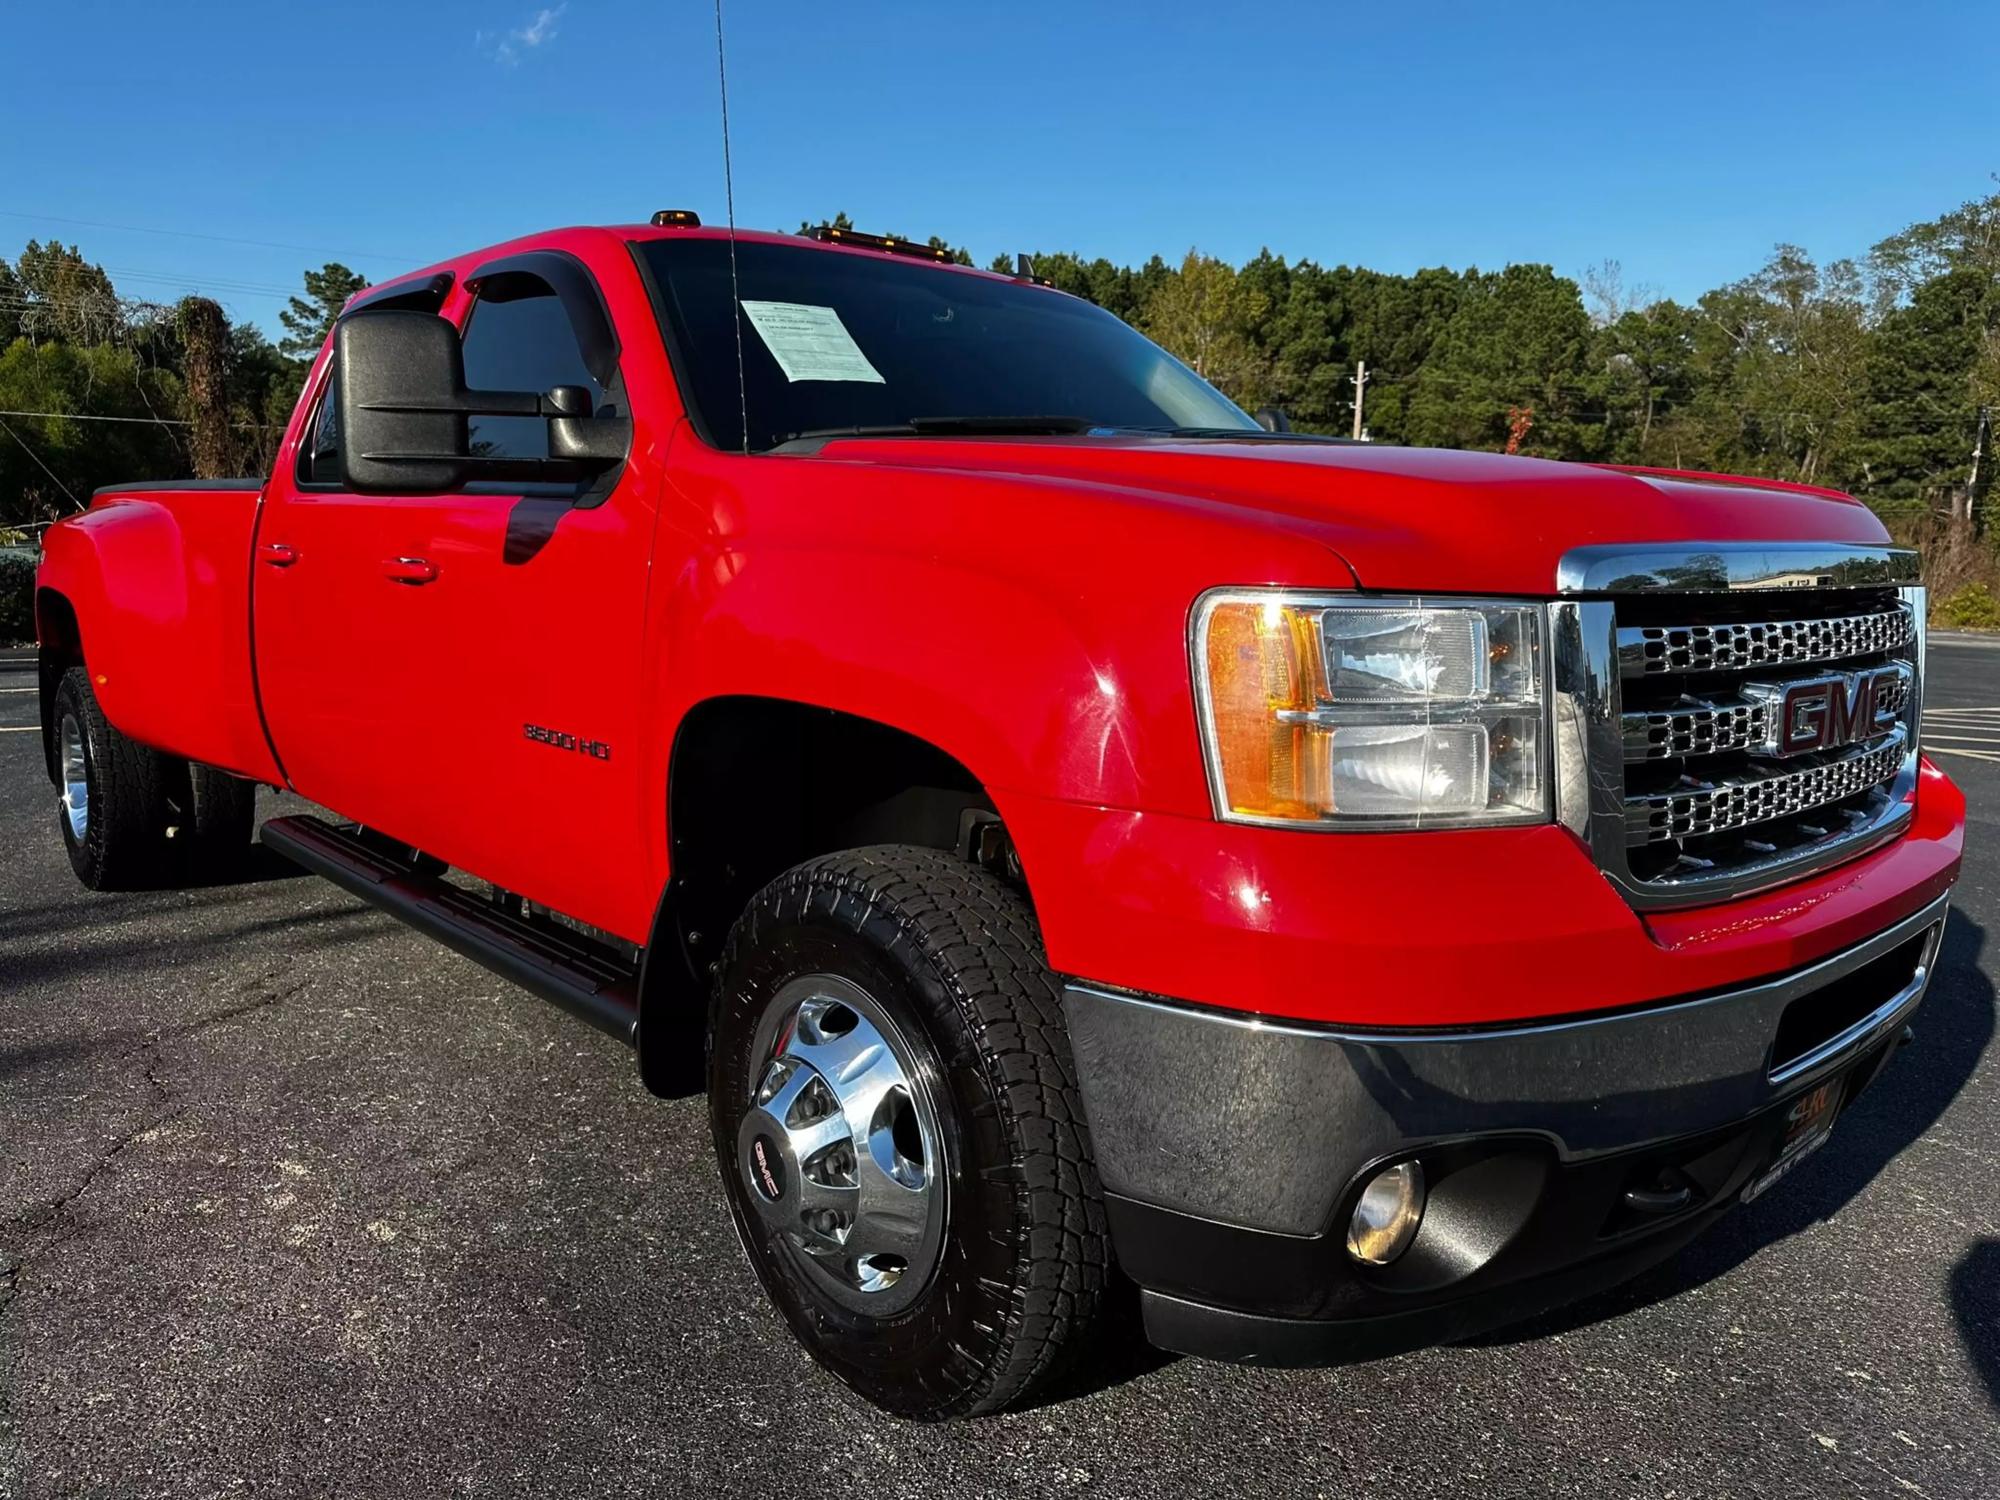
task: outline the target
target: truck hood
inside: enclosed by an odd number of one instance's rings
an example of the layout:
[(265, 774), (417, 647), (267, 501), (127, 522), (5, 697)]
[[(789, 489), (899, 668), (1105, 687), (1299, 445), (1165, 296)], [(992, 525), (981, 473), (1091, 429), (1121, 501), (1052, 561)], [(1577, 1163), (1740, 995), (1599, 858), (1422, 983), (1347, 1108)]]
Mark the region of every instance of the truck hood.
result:
[(1081, 491), (1158, 501), (1149, 523), (1169, 527), (1190, 508), (1277, 528), (1325, 546), (1343, 559), (1363, 587), (1404, 591), (1550, 593), (1562, 554), (1583, 545), (1660, 542), (1883, 542), (1887, 534), (1866, 506), (1835, 492), (1763, 480), (1634, 470), (1465, 451), (1267, 441), (1054, 438), (963, 441), (925, 438), (840, 440), (826, 445), (814, 461), (936, 471), (974, 471), (994, 479), (1073, 483)]

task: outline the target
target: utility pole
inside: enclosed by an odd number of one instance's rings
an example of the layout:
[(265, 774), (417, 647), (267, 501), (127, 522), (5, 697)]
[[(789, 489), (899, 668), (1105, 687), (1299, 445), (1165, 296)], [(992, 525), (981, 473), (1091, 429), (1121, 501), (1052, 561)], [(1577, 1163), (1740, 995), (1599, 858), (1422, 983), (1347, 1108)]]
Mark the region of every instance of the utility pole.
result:
[(1982, 405), (1978, 410), (1969, 474), (1964, 490), (1964, 512), (1962, 518), (1969, 528), (1976, 532), (1978, 525), (1978, 504), (1985, 449), (1991, 437), (1991, 412), (1988, 406)]
[(1353, 378), (1355, 389), (1352, 435), (1357, 442), (1363, 437), (1364, 427), (1364, 396), (1366, 384), (1369, 378), (1366, 368), (1365, 360), (1358, 360), (1355, 374)]

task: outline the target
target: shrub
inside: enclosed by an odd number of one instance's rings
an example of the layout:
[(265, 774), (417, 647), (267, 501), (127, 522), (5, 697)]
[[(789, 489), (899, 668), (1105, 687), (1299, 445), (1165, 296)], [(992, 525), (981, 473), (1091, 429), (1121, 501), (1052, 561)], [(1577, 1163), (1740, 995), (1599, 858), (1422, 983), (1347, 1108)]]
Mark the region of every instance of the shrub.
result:
[(1972, 629), (2000, 629), (2000, 601), (1984, 583), (1974, 582), (1966, 584), (1938, 601), (1933, 610), (1935, 623), (1949, 628)]
[(0, 645), (32, 642), (35, 636), (33, 604), (37, 560), (35, 551), (25, 548), (0, 548)]

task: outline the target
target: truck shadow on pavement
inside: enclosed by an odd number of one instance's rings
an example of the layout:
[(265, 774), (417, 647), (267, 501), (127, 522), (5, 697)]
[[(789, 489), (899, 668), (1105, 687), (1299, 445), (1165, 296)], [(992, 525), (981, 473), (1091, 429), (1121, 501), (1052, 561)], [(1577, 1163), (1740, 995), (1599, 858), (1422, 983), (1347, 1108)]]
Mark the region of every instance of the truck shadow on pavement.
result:
[[(1463, 1341), (1471, 1346), (1490, 1347), (1529, 1342), (1582, 1328), (1654, 1305), (1726, 1275), (1768, 1246), (1817, 1226), (1852, 1203), (1885, 1168), (1934, 1126), (1969, 1082), (1996, 1032), (1996, 993), (1992, 976), (1980, 965), (1987, 945), (1984, 929), (1955, 911), (1949, 921), (1935, 979), (1914, 1023), (1918, 1041), (1892, 1059), (1879, 1079), (1841, 1118), (1831, 1144), (1760, 1203), (1735, 1210), (1678, 1255), (1626, 1284), (1528, 1321)], [(2000, 1242), (1985, 1240), (1974, 1246), (1952, 1275), (1952, 1298), (1964, 1343), (1997, 1403), (2000, 1393)]]
[[(175, 948), (191, 951), (206, 948), (223, 952), (242, 948), (246, 941), (265, 937), (282, 938), (288, 955), (346, 943), (378, 938), (389, 929), (388, 920), (370, 908), (357, 906), (277, 916), (219, 927), (212, 934), (174, 939)], [(149, 931), (131, 937), (94, 940), (83, 934), (63, 945), (7, 954), (3, 982), (10, 987), (46, 982), (69, 984), (97, 974), (123, 972), (161, 959), (163, 941)]]
[(2000, 1409), (2000, 1239), (1989, 1238), (1978, 1241), (1954, 1269), (1950, 1282), (1953, 1309), (1967, 1353), (1985, 1385), (1996, 1409)]

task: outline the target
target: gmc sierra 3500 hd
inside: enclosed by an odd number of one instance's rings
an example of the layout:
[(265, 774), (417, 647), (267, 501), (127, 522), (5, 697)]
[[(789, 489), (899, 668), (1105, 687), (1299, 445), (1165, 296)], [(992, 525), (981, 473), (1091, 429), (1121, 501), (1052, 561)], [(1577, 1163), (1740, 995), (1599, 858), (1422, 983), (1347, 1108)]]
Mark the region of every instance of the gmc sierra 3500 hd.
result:
[(799, 1340), (844, 1382), (891, 1411), (928, 1419), (992, 1411), (1027, 1396), (1086, 1335), (1114, 1269), (1136, 1285), (1149, 1338), (1206, 1357), (1297, 1363), (1461, 1335), (1630, 1275), (1779, 1181), (1882, 1069), (1926, 990), (1960, 859), (1964, 798), (1919, 750), (1926, 611), (1914, 560), (1851, 498), (1775, 482), (1347, 444), (1267, 430), (1108, 312), (1030, 279), (927, 263), (922, 248), (853, 234), (729, 234), (667, 212), (645, 226), (554, 231), (461, 257), (358, 294), (317, 358), (268, 480), (113, 488), (48, 533), (37, 598), (46, 760), (75, 872), (91, 887), (154, 883), (248, 847), (257, 783), (291, 789), (345, 821), (272, 818), (262, 842), (629, 1043), (656, 1092), (705, 1078), (717, 1158), (747, 1257)]

